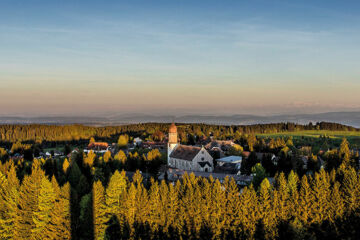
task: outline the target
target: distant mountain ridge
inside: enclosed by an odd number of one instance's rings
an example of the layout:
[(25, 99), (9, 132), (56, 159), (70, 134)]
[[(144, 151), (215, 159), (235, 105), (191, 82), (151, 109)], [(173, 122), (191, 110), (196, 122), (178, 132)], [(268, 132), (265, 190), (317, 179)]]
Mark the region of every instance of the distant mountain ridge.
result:
[(0, 116), (0, 124), (56, 124), (60, 125), (65, 124), (77, 124), (105, 126), (106, 125), (118, 125), (134, 123), (157, 122), (161, 123), (174, 121), (184, 123), (202, 123), (211, 124), (234, 125), (246, 125), (266, 123), (291, 122), (302, 124), (306, 124), (310, 122), (318, 122), (322, 121), (339, 123), (355, 127), (360, 127), (360, 112), (327, 112), (329, 113), (306, 114), (289, 114), (265, 116), (243, 114), (225, 115), (195, 115), (197, 114), (179, 116), (142, 114), (119, 114), (107, 116), (51, 116), (29, 117), (24, 117)]

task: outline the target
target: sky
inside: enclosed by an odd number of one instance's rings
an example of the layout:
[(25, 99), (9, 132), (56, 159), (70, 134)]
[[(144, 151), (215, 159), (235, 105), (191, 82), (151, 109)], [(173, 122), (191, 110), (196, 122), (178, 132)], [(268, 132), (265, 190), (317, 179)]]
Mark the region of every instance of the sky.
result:
[(282, 0), (220, 1), (188, 1), (184, 0), (148, 1), (92, 1), (58, 0), (34, 1), (0, 0), (0, 115), (24, 115), (28, 116), (106, 114), (117, 113), (190, 114), (246, 114), (269, 115), (287, 113), (300, 113), (360, 110), (360, 1), (286, 1)]

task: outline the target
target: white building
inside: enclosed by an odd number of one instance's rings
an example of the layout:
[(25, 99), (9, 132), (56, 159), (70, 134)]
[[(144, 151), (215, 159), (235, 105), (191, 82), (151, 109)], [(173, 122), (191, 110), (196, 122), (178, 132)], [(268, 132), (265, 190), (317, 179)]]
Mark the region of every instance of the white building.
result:
[(134, 145), (139, 146), (142, 144), (142, 139), (138, 137), (136, 137), (136, 139), (135, 137), (133, 141)]
[(239, 170), (240, 169), (242, 160), (242, 156), (229, 156), (215, 160), (217, 161), (219, 166), (221, 166), (227, 163), (230, 164), (234, 164), (238, 165)]
[(179, 144), (177, 138), (177, 128), (173, 122), (169, 130), (168, 153), (168, 166), (170, 167), (188, 171), (192, 171), (211, 172), (214, 170), (213, 163), (213, 159), (211, 155), (207, 151), (204, 147), (188, 146)]

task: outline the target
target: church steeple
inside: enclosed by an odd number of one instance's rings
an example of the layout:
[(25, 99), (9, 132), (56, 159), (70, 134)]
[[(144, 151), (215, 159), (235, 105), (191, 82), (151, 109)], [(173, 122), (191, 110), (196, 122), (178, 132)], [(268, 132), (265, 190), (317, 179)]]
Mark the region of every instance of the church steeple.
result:
[(178, 139), (177, 128), (174, 122), (173, 121), (169, 129), (168, 142), (168, 165), (171, 166), (170, 161), (170, 155), (175, 148), (177, 147), (178, 143)]
[(177, 137), (177, 128), (174, 122), (173, 122), (170, 127), (169, 130), (169, 142), (168, 140), (169, 144), (175, 143), (176, 145), (178, 141), (177, 139), (178, 135)]

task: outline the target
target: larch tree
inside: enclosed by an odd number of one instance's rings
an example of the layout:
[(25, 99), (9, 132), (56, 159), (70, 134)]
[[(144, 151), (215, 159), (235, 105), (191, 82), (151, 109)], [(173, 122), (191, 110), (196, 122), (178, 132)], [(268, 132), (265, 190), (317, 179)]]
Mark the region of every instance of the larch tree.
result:
[(122, 209), (120, 207), (122, 203), (121, 200), (122, 195), (125, 193), (127, 187), (127, 183), (124, 174), (118, 172), (118, 171), (114, 171), (116, 172), (111, 176), (108, 186), (106, 190), (105, 198), (106, 208), (106, 214), (108, 219), (109, 219), (113, 216), (117, 217), (120, 222), (123, 214), (124, 214)]
[(106, 163), (110, 161), (112, 156), (111, 157), (111, 152), (110, 151), (106, 151), (103, 156), (103, 159), (105, 163)]
[(105, 225), (108, 220), (106, 216), (105, 199), (105, 195), (104, 188), (101, 182), (102, 181), (96, 181), (93, 185), (93, 191), (92, 189), (93, 197), (93, 211), (94, 231), (94, 238), (95, 240), (99, 240), (104, 239), (105, 235)]
[(351, 155), (349, 147), (349, 144), (346, 138), (343, 138), (341, 145), (340, 144), (339, 155), (340, 159), (342, 159), (344, 163), (349, 163), (350, 159), (350, 155)]
[(66, 174), (68, 169), (70, 165), (70, 164), (67, 158), (65, 158), (63, 162), (62, 168), (64, 173)]
[(285, 221), (288, 219), (289, 215), (289, 205), (290, 191), (288, 186), (287, 181), (283, 172), (282, 172), (277, 176), (276, 181), (276, 200), (274, 195), (274, 203), (276, 204), (275, 208), (276, 214), (279, 220), (281, 221)]
[(126, 164), (125, 163), (127, 159), (126, 154), (121, 150), (115, 155), (114, 159), (117, 161), (121, 162), (122, 164)]
[(84, 159), (84, 164), (90, 166), (88, 167), (92, 167), (96, 158), (96, 153), (93, 152), (95, 151), (90, 151)]
[(333, 223), (342, 216), (343, 216), (344, 210), (344, 203), (340, 190), (340, 186), (339, 182), (335, 182), (335, 183), (332, 188), (330, 200), (328, 215), (328, 219)]
[(127, 147), (128, 142), (129, 140), (129, 136), (127, 135), (120, 135), (118, 140), (118, 144), (119, 148), (123, 148)]
[(33, 221), (35, 226), (31, 230), (32, 234), (31, 235), (31, 239), (54, 239), (55, 237), (54, 232), (51, 231), (50, 224), (51, 218), (51, 214), (53, 210), (56, 198), (56, 194), (52, 184), (45, 176), (41, 181), (40, 189), (38, 197), (38, 202), (36, 210), (33, 213)]
[(359, 198), (359, 186), (358, 177), (356, 171), (352, 167), (348, 167), (344, 172), (344, 176), (341, 189), (343, 198), (344, 200), (346, 211), (349, 214), (353, 212), (358, 206)]
[(328, 215), (330, 195), (331, 194), (329, 178), (328, 179), (328, 174), (322, 169), (320, 172), (315, 174), (312, 185), (314, 200), (312, 204), (311, 218), (311, 222), (315, 223), (319, 223), (323, 221), (329, 219), (325, 219), (330, 215)]
[(298, 206), (299, 207), (294, 210), (297, 211), (297, 218), (301, 220), (304, 225), (307, 225), (309, 219), (311, 215), (313, 200), (313, 195), (311, 187), (309, 183), (308, 178), (305, 174), (301, 180), (299, 196)]
[(276, 226), (276, 214), (274, 210), (272, 198), (272, 191), (271, 186), (267, 178), (265, 178), (260, 185), (259, 192), (258, 191), (259, 196), (258, 198), (260, 205), (260, 210), (262, 221), (264, 225), (265, 233), (265, 237), (268, 239), (274, 239), (276, 236), (276, 234), (274, 226)]
[(242, 194), (240, 196), (240, 202), (241, 206), (240, 209), (241, 215), (240, 213), (241, 219), (241, 225), (243, 228), (243, 236), (248, 239), (252, 239), (255, 232), (256, 226), (256, 224), (260, 217), (260, 212), (259, 207), (261, 203), (258, 200), (258, 199), (257, 195), (252, 185), (248, 186), (250, 187), (245, 187), (243, 190)]
[(45, 172), (41, 169), (39, 160), (34, 160), (32, 167), (32, 171), (31, 175), (27, 175), (25, 176), (19, 189), (18, 207), (19, 219), (18, 225), (18, 229), (16, 233), (16, 238), (25, 239), (31, 239), (32, 231), (36, 226), (34, 222), (33, 217), (34, 213), (38, 211), (38, 203), (39, 199), (38, 197), (40, 193), (42, 179), (45, 178)]
[(18, 193), (16, 188), (9, 183), (4, 174), (0, 173), (0, 239), (14, 239), (16, 235), (18, 218), (17, 211), (17, 207)]

